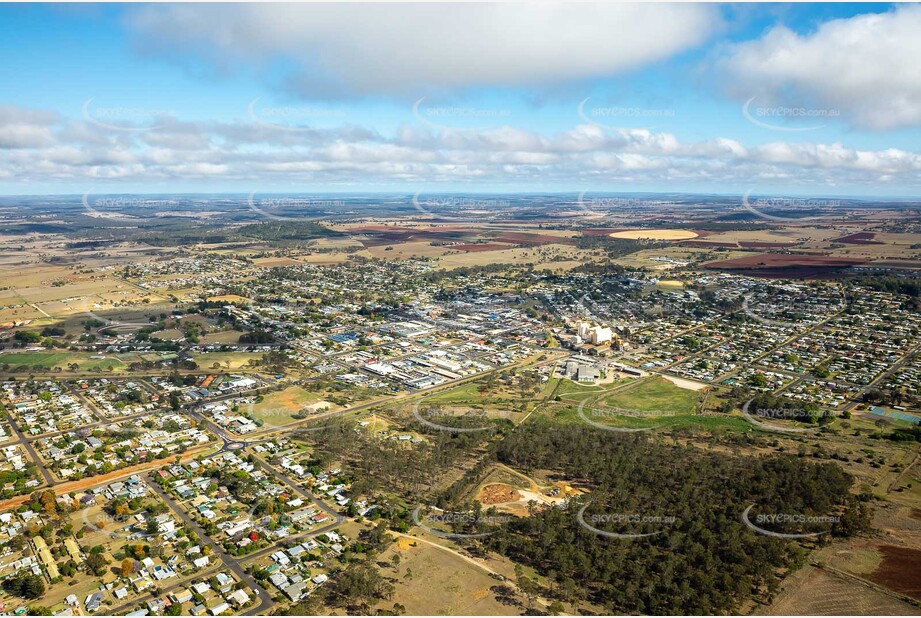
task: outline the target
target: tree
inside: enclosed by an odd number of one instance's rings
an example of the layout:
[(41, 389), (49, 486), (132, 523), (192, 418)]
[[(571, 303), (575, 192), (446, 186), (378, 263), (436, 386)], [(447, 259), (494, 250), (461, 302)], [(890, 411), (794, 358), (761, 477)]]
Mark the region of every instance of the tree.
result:
[(87, 557), (85, 563), (89, 573), (96, 576), (100, 576), (104, 574), (109, 562), (101, 553), (91, 553)]
[(159, 524), (155, 518), (149, 518), (146, 523), (146, 532), (151, 535), (155, 534), (159, 532)]
[(131, 576), (134, 572), (135, 568), (135, 563), (133, 559), (129, 558), (125, 558), (121, 564), (121, 576), (126, 578)]
[(2, 586), (5, 591), (12, 595), (27, 599), (36, 599), (42, 596), (45, 592), (45, 584), (41, 576), (30, 574), (19, 574), (3, 581)]

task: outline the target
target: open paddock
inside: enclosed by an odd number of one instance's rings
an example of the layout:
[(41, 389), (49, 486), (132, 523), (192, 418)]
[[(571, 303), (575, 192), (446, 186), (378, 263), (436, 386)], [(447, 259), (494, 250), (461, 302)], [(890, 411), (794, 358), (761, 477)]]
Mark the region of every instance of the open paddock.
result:
[[(383, 576), (393, 578), (395, 587), (393, 597), (375, 605), (379, 609), (390, 609), (395, 602), (404, 605), (407, 615), (520, 615), (524, 609), (521, 605), (501, 602), (491, 589), (501, 584), (484, 570), (465, 560), (451, 551), (407, 538), (399, 538), (388, 550), (382, 553), (378, 562)], [(400, 555), (399, 565), (394, 567), (392, 562), (395, 555)], [(496, 569), (495, 560), (489, 560), (490, 568)], [(506, 584), (513, 589), (514, 585)]]
[(296, 421), (295, 415), (309, 415), (339, 410), (341, 407), (326, 401), (322, 400), (322, 393), (307, 391), (298, 386), (293, 386), (283, 390), (267, 393), (263, 396), (262, 401), (252, 404), (247, 410), (255, 419), (263, 421), (267, 426), (284, 426)]
[(669, 229), (634, 229), (615, 232), (608, 234), (612, 238), (639, 240), (663, 240), (668, 241), (687, 240), (699, 237), (697, 233), (689, 230)]
[(794, 575), (785, 582), (784, 589), (770, 606), (759, 610), (758, 615), (782, 616), (805, 615), (897, 615), (912, 616), (917, 615), (917, 608), (869, 587), (813, 567), (805, 567), (803, 571)]

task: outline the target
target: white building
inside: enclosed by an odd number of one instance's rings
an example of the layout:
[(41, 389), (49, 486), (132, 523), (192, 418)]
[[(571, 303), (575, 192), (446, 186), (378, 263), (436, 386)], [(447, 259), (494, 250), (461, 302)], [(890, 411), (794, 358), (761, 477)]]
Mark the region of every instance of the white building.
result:
[(611, 343), (613, 338), (612, 328), (596, 326), (591, 329), (590, 338), (591, 342), (595, 345), (600, 345), (606, 343)]

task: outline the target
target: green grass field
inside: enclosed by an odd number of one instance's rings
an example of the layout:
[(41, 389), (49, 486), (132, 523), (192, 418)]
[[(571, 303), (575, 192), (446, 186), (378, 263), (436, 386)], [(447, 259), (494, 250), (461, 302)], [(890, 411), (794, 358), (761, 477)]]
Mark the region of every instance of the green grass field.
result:
[(448, 404), (471, 403), (481, 403), (488, 399), (481, 394), (481, 385), (475, 382), (471, 382), (456, 388), (441, 392), (425, 399), (427, 402)]
[(696, 413), (703, 396), (698, 392), (681, 388), (661, 377), (656, 376), (638, 382), (634, 385), (615, 392), (599, 401), (600, 405), (644, 412), (669, 412), (678, 415), (686, 415)]
[[(741, 417), (736, 415), (701, 416), (696, 414), (677, 414), (673, 416), (659, 416), (646, 418), (627, 416), (612, 416), (594, 417), (591, 412), (591, 407), (587, 406), (583, 413), (586, 417), (595, 422), (616, 427), (630, 428), (659, 427), (663, 429), (689, 429), (702, 432), (709, 432), (721, 430), (739, 432), (756, 431), (758, 430)], [(558, 403), (553, 407), (547, 409), (540, 415), (556, 423), (586, 423), (578, 414), (576, 405), (570, 404), (562, 405)]]
[(728, 430), (741, 432), (754, 431), (754, 427), (743, 419), (737, 416), (702, 416), (691, 414), (681, 414), (677, 416), (649, 418), (623, 417), (615, 417), (606, 419), (604, 423), (616, 427), (634, 428), (647, 427), (660, 427), (664, 429), (694, 429), (700, 431)]
[(17, 352), (13, 353), (0, 354), (0, 365), (7, 364), (12, 368), (25, 366), (30, 368), (37, 367), (45, 370), (59, 367), (66, 370), (71, 363), (76, 363), (81, 371), (97, 369), (107, 370), (111, 369), (116, 370), (124, 369), (126, 364), (115, 358), (95, 359), (89, 358), (94, 354), (74, 352)]
[[(659, 376), (639, 380), (625, 379), (602, 388), (574, 383), (569, 380), (562, 380), (556, 394), (561, 399), (548, 405), (540, 415), (551, 421), (561, 423), (585, 423), (578, 413), (578, 405), (584, 401), (588, 403), (582, 413), (591, 418), (591, 408), (618, 408), (652, 413), (659, 412), (674, 413), (670, 416), (660, 415), (645, 417), (609, 414), (591, 419), (610, 426), (628, 428), (660, 427), (664, 429), (691, 429), (699, 431), (709, 431), (724, 430), (745, 432), (755, 429), (738, 415), (725, 415), (703, 416), (697, 414), (702, 398), (700, 393), (679, 387)], [(601, 396), (606, 390), (619, 389), (606, 396)]]

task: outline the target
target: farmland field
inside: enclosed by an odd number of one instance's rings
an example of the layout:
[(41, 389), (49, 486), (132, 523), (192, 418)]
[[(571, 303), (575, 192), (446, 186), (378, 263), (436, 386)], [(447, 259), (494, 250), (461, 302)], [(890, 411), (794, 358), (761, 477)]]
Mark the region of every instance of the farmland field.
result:
[(609, 236), (613, 238), (629, 239), (672, 240), (684, 240), (698, 237), (697, 233), (689, 230), (663, 229), (639, 229), (635, 230), (628, 230), (610, 233)]
[(761, 615), (783, 616), (796, 615), (917, 615), (917, 608), (869, 587), (838, 577), (820, 569), (808, 567), (789, 578), (785, 585), (786, 588), (770, 606), (757, 613)]

